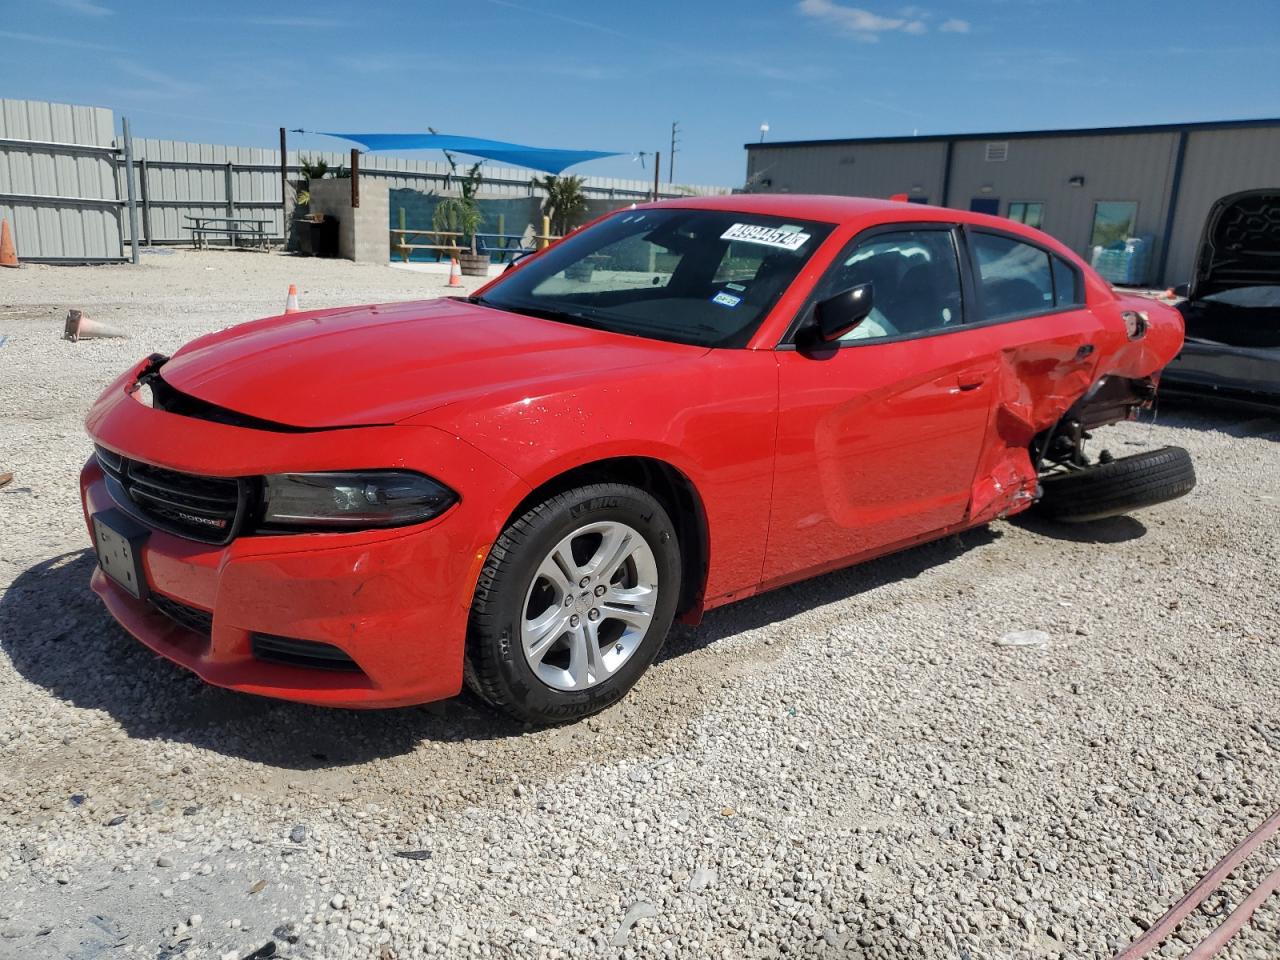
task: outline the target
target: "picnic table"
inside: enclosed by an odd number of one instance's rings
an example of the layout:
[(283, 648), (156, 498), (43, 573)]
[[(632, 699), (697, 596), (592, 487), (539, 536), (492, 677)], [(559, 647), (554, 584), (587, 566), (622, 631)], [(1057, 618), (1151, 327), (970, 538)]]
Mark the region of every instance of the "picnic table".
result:
[[(462, 233), (455, 231), (422, 230), (399, 228), (391, 228), (391, 248), (407, 263), (413, 250), (433, 250), (441, 257), (452, 257), (468, 251), (461, 246)], [(529, 245), (526, 235), (498, 233), (476, 233), (476, 253), (481, 254), (498, 254), (502, 257), (513, 258), (517, 255), (533, 251), (536, 247)], [(487, 241), (496, 241), (496, 245), (490, 245)]]
[(252, 240), (258, 247), (265, 249), (270, 245), (266, 227), (273, 221), (269, 218), (185, 215), (185, 219), (192, 222), (189, 228), (197, 248), (203, 249), (209, 236), (226, 236), (233, 246), (242, 237)]

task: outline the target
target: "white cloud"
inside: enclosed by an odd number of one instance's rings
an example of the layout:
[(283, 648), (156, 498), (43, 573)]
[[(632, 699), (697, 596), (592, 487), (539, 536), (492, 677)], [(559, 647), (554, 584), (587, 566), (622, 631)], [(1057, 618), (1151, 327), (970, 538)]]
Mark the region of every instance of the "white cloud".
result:
[(96, 43), (81, 41), (55, 35), (45, 35), (14, 31), (0, 30), (0, 38), (11, 40), (25, 44), (32, 43), (92, 50), (115, 51), (121, 48)]
[(55, 5), (72, 12), (90, 16), (103, 16), (112, 15), (115, 11), (89, 0), (51, 0)]
[(966, 34), (970, 32), (971, 28), (971, 24), (966, 20), (953, 18), (945, 21), (939, 28), (942, 32), (948, 32)]
[(179, 79), (131, 60), (118, 58), (113, 61), (115, 67), (122, 73), (142, 83), (140, 87), (117, 88), (117, 92), (139, 99), (169, 99), (190, 97), (203, 91), (200, 86), (183, 79)]
[[(880, 34), (894, 31), (918, 34), (926, 32), (928, 28), (921, 18), (908, 16), (886, 17), (861, 8), (849, 6), (829, 0), (800, 0), (798, 8), (802, 14), (831, 24), (864, 40), (873, 40)], [(914, 9), (908, 8), (909, 12), (916, 13)]]

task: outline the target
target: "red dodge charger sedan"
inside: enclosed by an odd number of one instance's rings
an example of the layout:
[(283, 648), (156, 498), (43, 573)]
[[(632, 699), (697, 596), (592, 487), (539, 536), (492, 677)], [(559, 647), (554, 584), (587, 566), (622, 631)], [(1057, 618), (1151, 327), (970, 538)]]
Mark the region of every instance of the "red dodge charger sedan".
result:
[(354, 708), (411, 704), (457, 695), (465, 681), (486, 701), (532, 723), (571, 721), (618, 701), (653, 661), (675, 617), (694, 623), (708, 608), (1037, 506), (1064, 521), (1100, 518), (1184, 494), (1195, 480), (1185, 452), (1171, 447), (1121, 459), (1085, 455), (1091, 431), (1151, 403), (1159, 373), (1182, 345), (1182, 321), (1172, 308), (1118, 295), (1072, 252), (1046, 235), (1007, 220), (941, 208), (855, 198), (773, 195), (690, 199), (640, 206), (608, 215), (522, 262), (469, 298), (340, 308), (268, 318), (199, 338), (170, 356), (153, 355), (126, 372), (97, 400), (86, 423), (96, 447), (80, 478), (85, 515), (99, 560), (91, 584), (116, 619), (150, 648), (214, 684), (261, 695)]

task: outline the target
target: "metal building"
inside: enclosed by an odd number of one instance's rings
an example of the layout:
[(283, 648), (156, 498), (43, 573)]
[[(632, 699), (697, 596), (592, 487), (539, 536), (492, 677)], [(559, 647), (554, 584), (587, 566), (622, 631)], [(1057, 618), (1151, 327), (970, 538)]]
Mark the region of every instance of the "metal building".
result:
[(905, 193), (912, 201), (975, 210), (1013, 218), (1040, 227), (1089, 260), (1093, 248), (1124, 237), (1149, 237), (1153, 243), (1144, 282), (1159, 286), (1188, 280), (1202, 227), (1212, 203), (1222, 196), (1245, 189), (1280, 186), (1280, 118), (1200, 123), (936, 136), (834, 139), (747, 144), (747, 189), (753, 192), (819, 193), (886, 197)]

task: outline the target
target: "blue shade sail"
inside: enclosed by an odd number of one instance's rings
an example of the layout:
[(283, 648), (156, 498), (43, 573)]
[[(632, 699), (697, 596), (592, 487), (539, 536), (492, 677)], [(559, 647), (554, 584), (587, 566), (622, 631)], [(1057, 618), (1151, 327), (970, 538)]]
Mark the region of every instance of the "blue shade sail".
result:
[(412, 150), (446, 150), (558, 175), (568, 167), (591, 160), (620, 155), (614, 152), (543, 148), (471, 137), (434, 134), (324, 133), (326, 135), (356, 142), (369, 151)]

